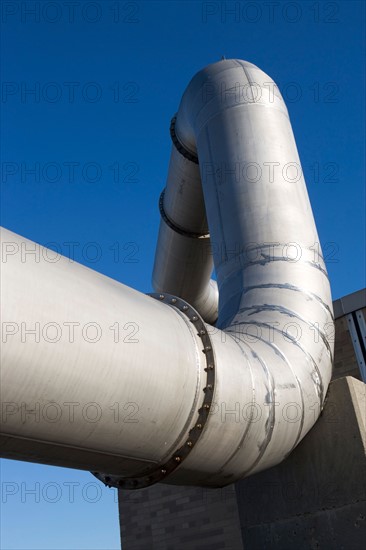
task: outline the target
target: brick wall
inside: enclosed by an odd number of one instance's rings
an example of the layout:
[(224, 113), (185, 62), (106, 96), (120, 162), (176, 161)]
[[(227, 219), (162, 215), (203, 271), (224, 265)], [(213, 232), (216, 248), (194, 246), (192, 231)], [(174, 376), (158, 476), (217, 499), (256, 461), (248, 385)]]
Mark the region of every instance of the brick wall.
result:
[(234, 485), (229, 486), (222, 489), (210, 489), (159, 484), (136, 492), (119, 490), (119, 502), (121, 522), (121, 537), (124, 550), (176, 550), (185, 548), (191, 550), (243, 550), (240, 525)]

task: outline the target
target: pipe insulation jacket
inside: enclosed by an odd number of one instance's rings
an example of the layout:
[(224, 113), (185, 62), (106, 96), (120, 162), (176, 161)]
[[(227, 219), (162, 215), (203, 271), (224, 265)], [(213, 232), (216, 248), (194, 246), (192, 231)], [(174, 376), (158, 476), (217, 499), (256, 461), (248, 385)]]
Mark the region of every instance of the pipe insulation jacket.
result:
[[(0, 452), (4, 457), (93, 470), (106, 484), (136, 489), (159, 481), (219, 487), (280, 463), (296, 446), (316, 422), (323, 405), (332, 370), (334, 329), (330, 286), (286, 106), (274, 82), (256, 66), (240, 60), (223, 60), (200, 71), (187, 86), (171, 129), (173, 144), (166, 189), (160, 200), (161, 221), (153, 277), (157, 297), (146, 296), (67, 259), (49, 262), (47, 250), (42, 248), (38, 258), (22, 261), (22, 247), (35, 245), (3, 229), (2, 234), (2, 366), (1, 371), (2, 417)], [(214, 263), (217, 283), (210, 279)]]

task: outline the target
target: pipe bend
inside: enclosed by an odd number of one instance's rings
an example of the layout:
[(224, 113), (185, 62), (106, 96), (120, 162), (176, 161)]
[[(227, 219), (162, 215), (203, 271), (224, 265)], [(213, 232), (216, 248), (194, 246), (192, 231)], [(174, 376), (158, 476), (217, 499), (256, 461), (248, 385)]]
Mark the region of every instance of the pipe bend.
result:
[(244, 103), (264, 104), (267, 102), (273, 104), (288, 116), (287, 109), (279, 89), (273, 79), (252, 63), (237, 59), (225, 59), (207, 66), (198, 72), (190, 81), (182, 97), (174, 126), (176, 138), (184, 149), (194, 157), (198, 157), (197, 152), (197, 136), (206, 119), (215, 116), (224, 108), (234, 107)]
[(332, 371), (334, 327), (330, 286), (297, 150), (286, 106), (274, 81), (256, 66), (241, 60), (223, 60), (205, 68), (194, 76), (183, 95), (176, 118), (175, 129), (177, 138), (185, 149), (198, 157), (201, 183), (219, 292), (219, 314), (213, 339), (217, 362), (216, 408), (201, 440), (191, 457), (172, 477), (172, 482), (182, 482), (189, 470), (192, 482), (214, 485), (223, 485), (276, 464), (284, 459), (312, 427), (321, 411)]

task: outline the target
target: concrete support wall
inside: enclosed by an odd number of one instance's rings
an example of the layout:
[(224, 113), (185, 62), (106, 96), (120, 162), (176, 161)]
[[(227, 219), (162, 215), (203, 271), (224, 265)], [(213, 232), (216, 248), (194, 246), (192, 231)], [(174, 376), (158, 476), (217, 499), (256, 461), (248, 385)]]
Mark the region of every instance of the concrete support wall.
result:
[(324, 412), (315, 426), (289, 457), (278, 466), (237, 483), (236, 488), (241, 526), (246, 548), (297, 549), (321, 548), (328, 549), (362, 549), (366, 539), (366, 460), (365, 413), (366, 409), (365, 384), (351, 377), (345, 377), (331, 383)]

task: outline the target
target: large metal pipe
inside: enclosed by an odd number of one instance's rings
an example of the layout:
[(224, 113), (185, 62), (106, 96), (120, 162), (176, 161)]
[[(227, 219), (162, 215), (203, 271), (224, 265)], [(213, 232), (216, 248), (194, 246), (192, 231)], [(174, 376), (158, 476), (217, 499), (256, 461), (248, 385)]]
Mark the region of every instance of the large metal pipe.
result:
[(2, 418), (0, 447), (2, 456), (85, 469), (101, 469), (125, 475), (135, 474), (171, 455), (184, 436), (200, 396), (204, 359), (199, 340), (187, 318), (149, 297), (2, 228), (1, 235), (1, 298), (2, 320), (1, 377)]
[[(332, 306), (329, 283), (286, 107), (272, 80), (255, 66), (239, 60), (225, 60), (206, 67), (193, 78), (182, 99), (174, 126), (174, 146), (169, 173), (181, 175), (169, 179), (162, 210), (165, 216), (159, 236), (155, 273), (161, 295), (154, 300), (65, 259), (59, 262), (22, 263), (17, 250), (21, 250), (23, 239), (6, 235), (15, 246), (6, 249), (2, 280), (6, 290), (2, 297), (3, 319), (8, 325), (2, 360), (3, 394), (8, 405), (1, 444), (1, 455), (109, 472), (98, 476), (108, 484), (136, 488), (160, 481), (218, 487), (281, 462), (313, 426), (323, 406), (332, 366)], [(113, 423), (106, 413), (93, 425), (81, 416), (76, 424), (59, 418), (56, 431), (46, 420), (21, 422), (19, 410), (23, 401), (30, 407), (62, 402), (99, 403), (103, 413), (118, 403), (136, 403), (140, 412), (137, 423)], [(114, 344), (101, 339), (91, 344), (81, 330), (73, 343), (59, 341), (21, 342), (21, 323), (62, 324), (76, 320), (82, 328), (94, 321), (107, 335), (110, 326), (136, 323), (140, 335), (138, 343)], [(207, 258), (194, 270), (187, 268), (193, 256), (197, 261), (197, 238), (181, 232), (206, 233), (206, 215), (219, 290), (219, 317), (215, 328), (205, 323), (191, 305), (165, 293), (176, 287), (198, 299), (209, 283), (210, 268)], [(185, 181), (182, 205), (173, 183)], [(197, 156), (201, 178), (191, 164)], [(180, 245), (179, 238), (191, 239)]]
[[(211, 419), (200, 442), (200, 449), (205, 445), (205, 483), (220, 479), (234, 479), (276, 464), (285, 457), (304, 436), (314, 423), (322, 407), (331, 375), (333, 351), (333, 319), (330, 287), (288, 113), (280, 93), (273, 80), (254, 65), (240, 60), (225, 60), (206, 67), (192, 79), (182, 99), (175, 123), (175, 136), (181, 155), (198, 157), (206, 212), (220, 296), (219, 318), (216, 326), (226, 332), (214, 347), (217, 357), (235, 341), (238, 357), (222, 358), (227, 370), (222, 374), (227, 392), (223, 400), (218, 389), (214, 400), (221, 413), (221, 425)], [(227, 408), (242, 427), (228, 427)], [(164, 268), (169, 271), (170, 266), (167, 260)], [(210, 473), (209, 463), (216, 463)], [(215, 461), (219, 455), (221, 463)]]

